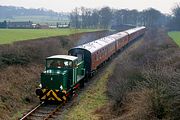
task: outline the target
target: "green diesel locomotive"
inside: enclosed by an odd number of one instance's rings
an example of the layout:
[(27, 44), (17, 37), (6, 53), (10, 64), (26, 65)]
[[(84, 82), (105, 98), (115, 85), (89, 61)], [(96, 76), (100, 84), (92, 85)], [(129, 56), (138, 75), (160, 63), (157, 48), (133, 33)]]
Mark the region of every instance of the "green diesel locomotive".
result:
[(57, 101), (61, 102), (66, 101), (67, 98), (72, 96), (74, 91), (75, 90), (79, 87), (83, 87), (84, 83), (85, 71), (84, 66), (84, 62), (79, 60), (78, 61), (78, 57), (66, 55), (56, 55), (46, 58), (46, 65), (45, 69), (41, 74), (41, 81), (39, 87), (41, 88), (36, 89), (36, 93), (41, 101)]

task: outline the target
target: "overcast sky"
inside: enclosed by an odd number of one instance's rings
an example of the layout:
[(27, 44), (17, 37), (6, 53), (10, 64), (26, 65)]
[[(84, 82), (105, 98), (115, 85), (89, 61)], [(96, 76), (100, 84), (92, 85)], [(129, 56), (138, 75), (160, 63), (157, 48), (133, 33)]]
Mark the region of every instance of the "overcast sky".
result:
[(71, 12), (75, 7), (79, 7), (83, 6), (89, 8), (101, 8), (105, 6), (108, 6), (112, 8), (120, 9), (124, 9), (124, 8), (142, 10), (151, 7), (161, 11), (163, 13), (171, 13), (172, 8), (178, 3), (180, 3), (180, 0), (0, 0), (0, 5), (9, 5), (22, 7), (29, 8), (44, 8), (53, 10), (57, 12), (63, 12), (61, 11), (67, 12)]

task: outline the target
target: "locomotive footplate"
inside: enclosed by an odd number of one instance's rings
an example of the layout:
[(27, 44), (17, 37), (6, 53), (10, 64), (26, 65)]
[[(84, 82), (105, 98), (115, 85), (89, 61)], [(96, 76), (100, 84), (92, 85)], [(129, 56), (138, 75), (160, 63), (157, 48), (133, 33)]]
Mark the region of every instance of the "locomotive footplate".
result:
[(66, 100), (66, 91), (55, 90), (43, 89), (38, 89), (37, 88), (36, 93), (41, 101), (54, 101), (65, 102)]

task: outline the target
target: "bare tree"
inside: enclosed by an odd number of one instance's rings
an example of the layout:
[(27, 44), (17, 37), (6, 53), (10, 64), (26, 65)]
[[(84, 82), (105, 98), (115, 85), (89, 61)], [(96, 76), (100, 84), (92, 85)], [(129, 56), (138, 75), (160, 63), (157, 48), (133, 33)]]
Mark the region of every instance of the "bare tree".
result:
[(112, 12), (110, 8), (109, 7), (105, 7), (103, 8), (99, 11), (100, 19), (100, 23), (101, 27), (106, 28), (108, 28), (111, 22), (112, 16)]
[(176, 5), (173, 9), (173, 11), (172, 11), (174, 16), (172, 22), (173, 26), (175, 30), (180, 30), (180, 3)]
[(79, 17), (80, 19), (79, 15), (79, 11), (78, 8), (75, 8), (72, 12), (70, 16), (70, 19), (71, 27), (80, 28), (80, 24)]
[(149, 27), (156, 27), (161, 26), (161, 22), (160, 19), (162, 15), (160, 11), (159, 13), (159, 11), (152, 8), (151, 8), (144, 10), (143, 13), (145, 25)]

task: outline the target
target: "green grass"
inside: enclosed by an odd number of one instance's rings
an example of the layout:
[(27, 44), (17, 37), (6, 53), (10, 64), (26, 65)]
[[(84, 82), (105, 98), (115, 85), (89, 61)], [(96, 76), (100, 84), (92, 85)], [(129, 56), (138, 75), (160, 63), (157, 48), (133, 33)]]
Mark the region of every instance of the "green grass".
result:
[(180, 48), (180, 31), (175, 31), (177, 32), (168, 32), (168, 34), (178, 45)]
[(84, 32), (99, 31), (96, 29), (0, 29), (0, 44), (7, 44), (12, 43), (16, 41), (30, 40), (31, 39), (44, 38), (54, 36), (69, 35), (71, 34)]

